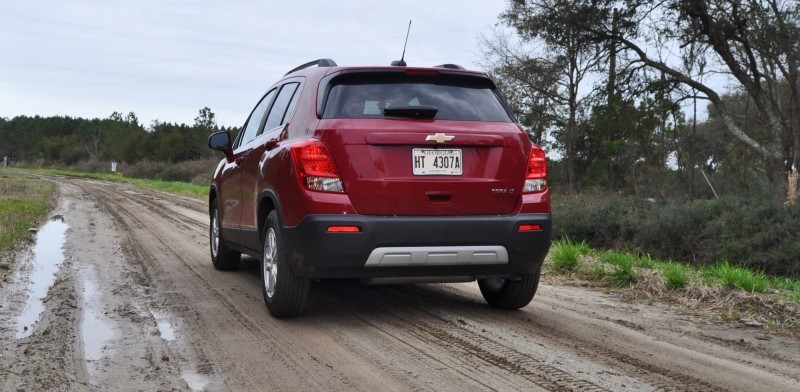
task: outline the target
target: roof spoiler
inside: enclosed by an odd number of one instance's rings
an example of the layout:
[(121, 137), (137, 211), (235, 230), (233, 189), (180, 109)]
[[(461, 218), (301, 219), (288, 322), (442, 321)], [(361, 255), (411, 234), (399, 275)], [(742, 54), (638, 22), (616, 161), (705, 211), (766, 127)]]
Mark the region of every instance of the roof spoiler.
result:
[(446, 63), (447, 64), (443, 64), (434, 66), (434, 68), (439, 68), (456, 69), (465, 70), (465, 68), (461, 66), (456, 64)]
[(330, 67), (337, 66), (337, 64), (334, 60), (325, 58), (326, 59), (320, 59), (309, 62), (301, 65), (291, 70), (284, 75), (285, 76), (297, 71), (310, 67), (314, 66), (325, 67)]

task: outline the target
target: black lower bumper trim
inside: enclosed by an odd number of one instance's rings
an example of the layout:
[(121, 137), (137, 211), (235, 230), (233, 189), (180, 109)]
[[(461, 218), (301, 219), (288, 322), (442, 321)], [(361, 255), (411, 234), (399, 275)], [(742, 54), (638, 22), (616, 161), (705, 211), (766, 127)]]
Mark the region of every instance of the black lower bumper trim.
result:
[[(514, 276), (533, 272), (540, 267), (549, 249), (551, 241), (551, 219), (549, 214), (518, 214), (511, 216), (409, 217), (346, 215), (312, 215), (305, 218), (296, 226), (283, 228), (285, 249), (290, 258), (290, 263), (296, 274), (309, 278), (365, 278), (435, 276), (466, 276), (475, 277)], [(508, 263), (484, 265), (438, 265), (389, 267), (383, 266), (364, 266), (373, 249), (384, 247), (403, 247), (478, 246), (503, 246), (508, 252)], [(328, 226), (359, 226), (360, 233), (328, 233)], [(541, 230), (520, 232), (519, 227), (524, 224), (539, 225)]]

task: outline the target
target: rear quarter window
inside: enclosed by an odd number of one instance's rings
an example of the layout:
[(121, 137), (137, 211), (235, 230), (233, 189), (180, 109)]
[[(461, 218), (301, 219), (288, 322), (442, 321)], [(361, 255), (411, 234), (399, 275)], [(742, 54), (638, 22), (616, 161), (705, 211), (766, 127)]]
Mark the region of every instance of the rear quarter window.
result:
[(422, 106), (432, 106), (438, 109), (434, 119), (439, 120), (514, 122), (499, 99), (495, 89), (487, 85), (449, 84), (434, 80), (429, 81), (419, 80), (404, 81), (400, 80), (386, 82), (373, 80), (366, 81), (350, 80), (343, 83), (333, 84), (329, 91), (322, 118), (384, 118), (383, 109), (393, 107)]

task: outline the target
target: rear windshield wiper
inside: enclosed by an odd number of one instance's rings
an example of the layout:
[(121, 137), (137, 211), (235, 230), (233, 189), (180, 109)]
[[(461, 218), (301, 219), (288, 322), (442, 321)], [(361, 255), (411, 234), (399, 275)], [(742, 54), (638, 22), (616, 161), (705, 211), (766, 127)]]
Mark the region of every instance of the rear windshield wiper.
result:
[(394, 106), (386, 108), (383, 111), (384, 116), (391, 117), (403, 117), (412, 118), (433, 119), (438, 111), (438, 108), (434, 106), (424, 105), (419, 105), (417, 106)]

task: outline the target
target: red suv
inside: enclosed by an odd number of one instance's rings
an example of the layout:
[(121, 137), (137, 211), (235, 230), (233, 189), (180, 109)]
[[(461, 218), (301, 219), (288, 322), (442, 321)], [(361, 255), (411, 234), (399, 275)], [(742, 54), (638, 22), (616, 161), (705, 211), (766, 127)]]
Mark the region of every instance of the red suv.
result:
[(211, 258), (215, 269), (228, 270), (238, 268), (241, 252), (261, 259), (262, 290), (268, 311), (275, 317), (294, 317), (304, 311), (311, 280), (327, 278), (357, 278), (367, 283), (460, 282), (477, 280), (483, 296), (491, 306), (512, 310), (528, 305), (537, 290), (541, 266), (551, 243), (550, 202), (544, 150), (530, 142), (490, 77), (450, 64), (429, 68), (397, 66), (379, 67), (339, 67), (332, 60), (320, 59), (297, 67), (272, 86), (256, 105), (238, 136), (232, 141), (228, 132), (215, 133), (209, 137), (209, 146), (226, 154), (215, 170), (209, 196)]

